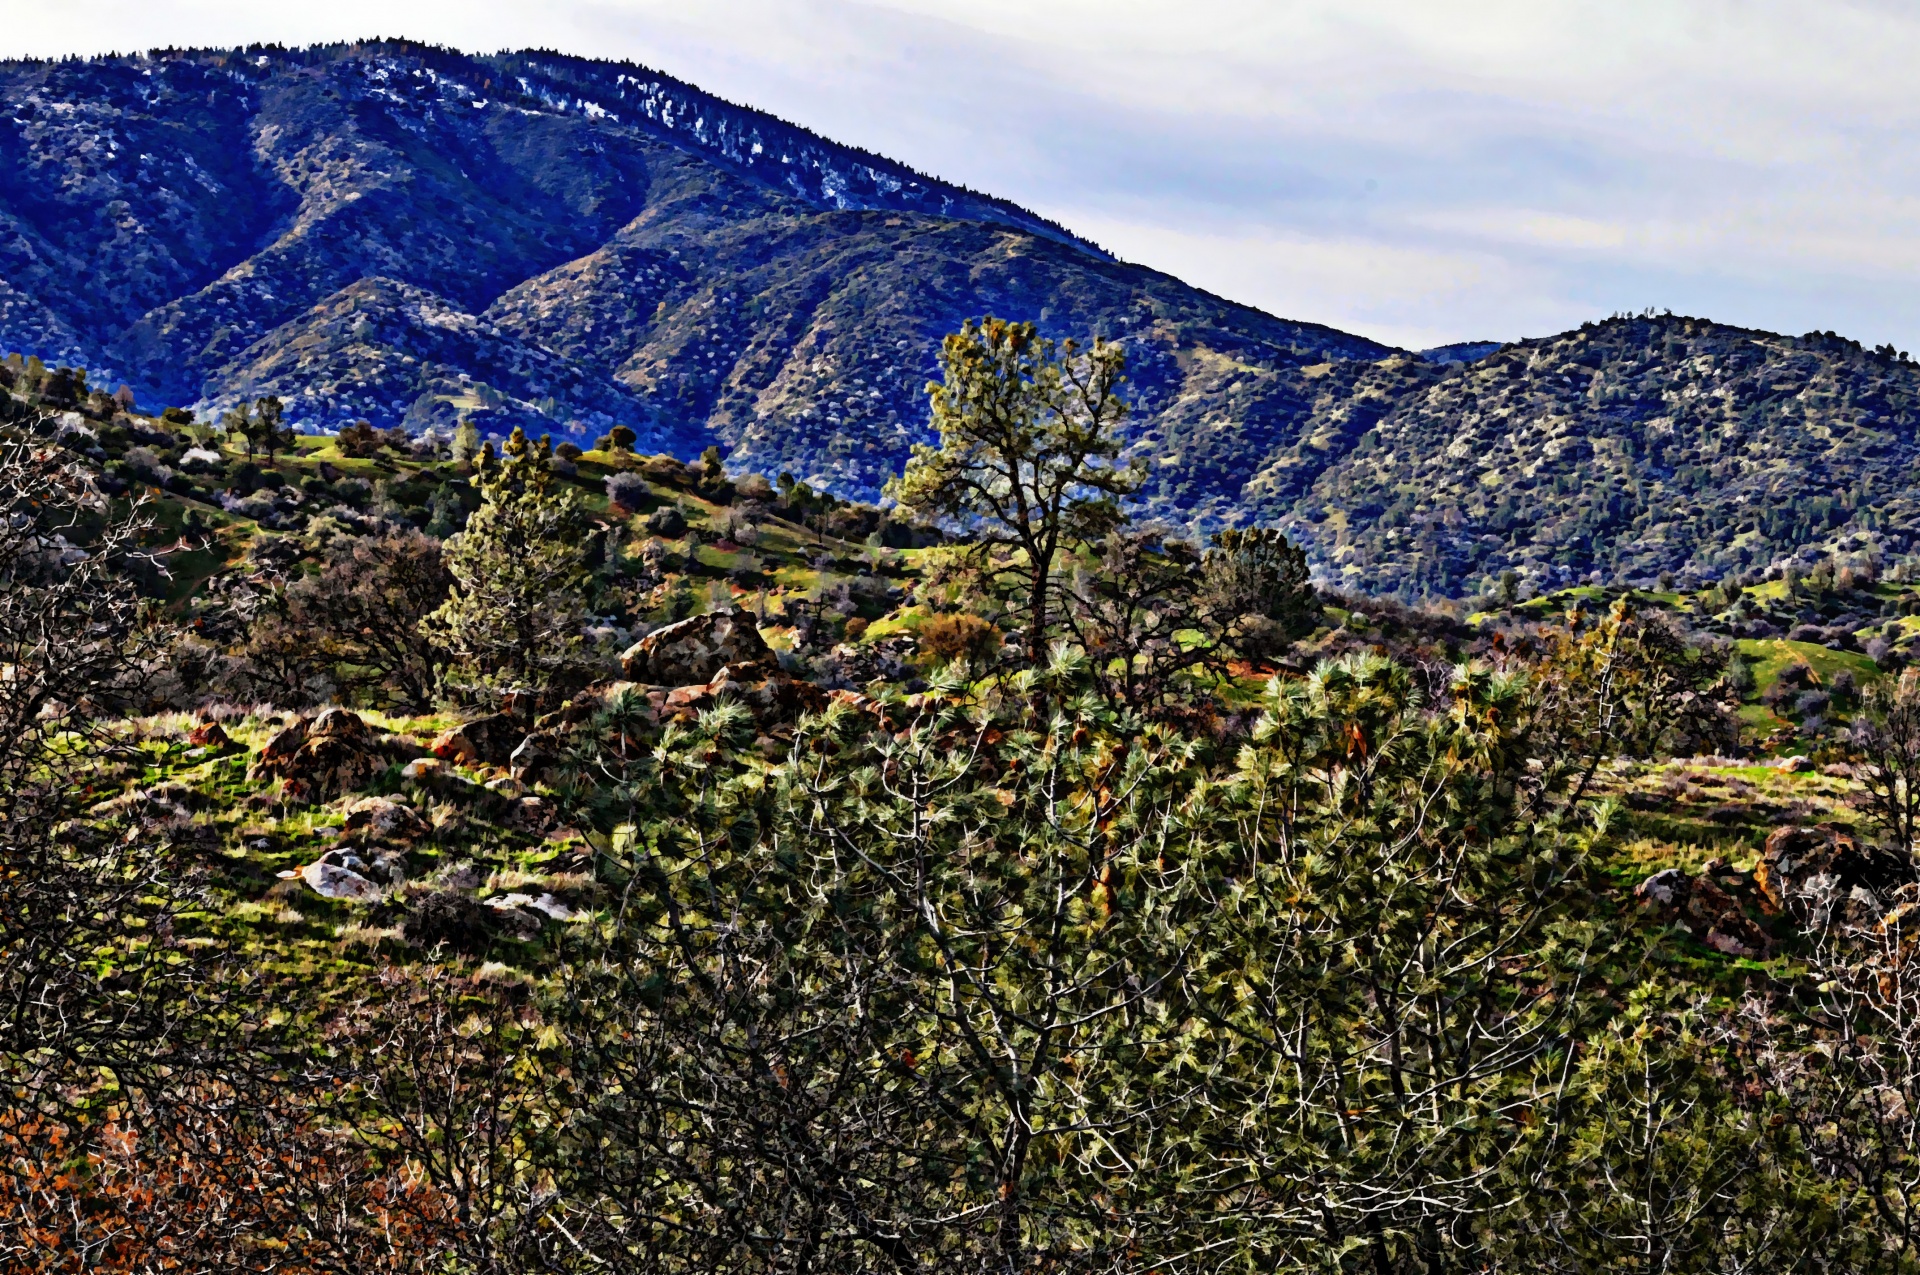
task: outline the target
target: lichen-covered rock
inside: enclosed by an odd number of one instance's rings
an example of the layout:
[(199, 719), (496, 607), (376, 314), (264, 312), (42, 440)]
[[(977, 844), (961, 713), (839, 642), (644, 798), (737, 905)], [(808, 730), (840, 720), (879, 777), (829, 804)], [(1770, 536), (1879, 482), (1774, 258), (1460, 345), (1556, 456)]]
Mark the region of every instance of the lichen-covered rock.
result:
[(312, 890), (326, 898), (358, 902), (371, 901), (387, 894), (403, 885), (407, 878), (405, 854), (396, 851), (374, 854), (353, 846), (343, 845), (327, 851), (318, 860), (301, 868), (298, 874)]
[(760, 635), (753, 616), (742, 609), (710, 613), (665, 626), (635, 643), (621, 656), (623, 676), (631, 681), (675, 687), (706, 684), (726, 666), (775, 666), (775, 656)]
[(254, 769), (263, 774), (278, 774), (278, 768), (286, 764), (305, 743), (308, 737), (308, 722), (304, 719), (298, 719), (272, 735), (262, 749), (254, 764)]
[(1772, 937), (1751, 912), (1765, 909), (1751, 877), (1716, 858), (1704, 865), (1697, 876), (1673, 868), (1651, 874), (1634, 891), (1641, 904), (1698, 937), (1706, 945), (1734, 957), (1764, 957), (1773, 947)]
[(312, 738), (323, 737), (347, 739), (364, 739), (370, 737), (370, 733), (363, 719), (357, 714), (344, 708), (334, 706), (323, 709), (308, 723), (308, 736)]

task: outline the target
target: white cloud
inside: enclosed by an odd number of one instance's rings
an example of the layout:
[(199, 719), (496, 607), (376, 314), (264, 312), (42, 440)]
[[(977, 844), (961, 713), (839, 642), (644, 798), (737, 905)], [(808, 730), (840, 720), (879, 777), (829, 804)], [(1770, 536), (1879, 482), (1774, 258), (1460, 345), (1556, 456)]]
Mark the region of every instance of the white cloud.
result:
[(1562, 0), (1484, 0), (1468, 7), (1409, 0), (720, 0), (560, 0), (542, 3), (335, 0), (327, 6), (265, 6), (233, 0), (0, 0), (0, 52), (46, 54), (175, 45), (310, 41), (401, 34), (472, 49), (543, 45), (591, 56), (631, 58), (944, 177), (1022, 201), (1133, 258), (1289, 317), (1328, 322), (1405, 343), (1528, 334), (1647, 304), (1791, 331), (1827, 328), (1920, 350), (1920, 101), (1910, 71), (1920, 59), (1920, 10), (1888, 0)]

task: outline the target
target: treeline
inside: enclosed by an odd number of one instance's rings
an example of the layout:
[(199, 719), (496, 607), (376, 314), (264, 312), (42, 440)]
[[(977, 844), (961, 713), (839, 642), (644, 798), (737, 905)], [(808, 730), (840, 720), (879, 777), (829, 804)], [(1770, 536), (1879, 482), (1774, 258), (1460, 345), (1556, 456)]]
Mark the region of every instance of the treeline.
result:
[[(1619, 816), (1594, 794), (1610, 759), (1690, 751), (1718, 729), (1725, 659), (1623, 609), (1539, 630), (1481, 662), (1436, 668), (1359, 652), (1292, 675), (1276, 663), (1317, 602), (1297, 548), (1254, 531), (1201, 547), (1126, 521), (1119, 502), (1139, 476), (1117, 461), (1121, 361), (1109, 346), (1054, 347), (1023, 326), (986, 322), (949, 339), (935, 412), (942, 443), (919, 452), (895, 494), (954, 536), (919, 587), (953, 639), (917, 689), (874, 687), (782, 724), (726, 700), (683, 722), (651, 712), (643, 687), (615, 685), (544, 718), (552, 757), (542, 794), (587, 831), (599, 906), (538, 959), (516, 965), (450, 910), (429, 947), (340, 973), (286, 968), (191, 928), (205, 866), (177, 823), (76, 819), (181, 639), (124, 570), (144, 548), (141, 514), (102, 504), (87, 472), (41, 441), (0, 454), (0, 612), (14, 673), (0, 682), (0, 986), (9, 1008), (0, 1034), (0, 1249), (12, 1269), (55, 1271), (1320, 1272), (1913, 1270), (1919, 1092), (1905, 922), (1857, 928), (1807, 915), (1802, 969), (1719, 983), (1666, 964), (1600, 868)], [(435, 604), (414, 631), (444, 653), (454, 695), (511, 712), (545, 711), (579, 674), (577, 515), (541, 445), (519, 437), (475, 466), (481, 504), (439, 554)], [(1888, 776), (1920, 723), (1911, 683), (1873, 702)], [(361, 574), (344, 562), (310, 606), (345, 605)]]

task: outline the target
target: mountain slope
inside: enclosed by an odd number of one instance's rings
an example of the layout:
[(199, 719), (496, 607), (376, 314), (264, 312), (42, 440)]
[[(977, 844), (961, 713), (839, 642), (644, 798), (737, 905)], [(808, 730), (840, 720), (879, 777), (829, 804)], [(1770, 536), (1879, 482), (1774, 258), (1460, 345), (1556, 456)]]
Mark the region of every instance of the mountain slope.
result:
[(1787, 337), (1678, 316), (1613, 320), (1508, 347), (1423, 384), (1408, 383), (1392, 407), (1302, 493), (1248, 491), (1250, 509), (1293, 518), (1324, 564), (1353, 585), (1386, 592), (1460, 594), (1509, 569), (1540, 588), (1587, 578), (1648, 579), (1668, 571), (1695, 583), (1753, 570), (1814, 547), (1894, 556), (1914, 551), (1920, 514), (1920, 366), (1888, 347), (1874, 351), (1828, 333)]
[[(423, 425), (475, 413), (490, 430), (516, 423), (585, 437), (627, 423), (651, 446), (685, 452), (719, 441), (751, 467), (791, 471), (851, 494), (872, 494), (925, 432), (924, 385), (942, 334), (981, 312), (1034, 319), (1055, 336), (1102, 334), (1131, 342), (1143, 438), (1163, 413), (1206, 416), (1214, 393), (1188, 380), (1224, 357), (1289, 383), (1318, 360), (1382, 358), (1387, 347), (1320, 326), (1281, 321), (1113, 258), (1033, 213), (831, 142), (642, 68), (530, 53), (477, 58), (412, 45), (378, 44), (0, 66), (9, 115), (0, 119), (0, 344), (130, 382), (143, 400), (192, 403), (205, 413), (266, 392), (283, 397), (295, 422), (330, 429), (355, 419)], [(1180, 473), (1165, 499), (1228, 508), (1239, 493), (1232, 475)], [(1266, 431), (1291, 446), (1297, 394)]]
[(1108, 254), (1026, 209), (921, 175), (643, 68), (530, 52), (479, 58), (405, 43), (0, 63), (0, 346), (130, 383), (145, 404), (192, 403), (203, 415), (272, 392), (296, 423), (326, 431), (357, 419), (421, 429), (473, 416), (491, 433), (517, 426), (589, 440), (618, 424), (634, 427), (644, 448), (689, 455), (719, 443), (735, 471), (788, 472), (843, 495), (872, 498), (928, 430), (924, 390), (943, 334), (984, 312), (1034, 321), (1052, 337), (1101, 335), (1126, 345), (1134, 406), (1127, 447), (1148, 465), (1143, 511), (1201, 527), (1257, 519), (1290, 526), (1330, 577), (1364, 591), (1411, 596), (1479, 592), (1508, 572), (1535, 589), (1582, 580), (1712, 580), (1831, 550), (1891, 557), (1920, 550), (1913, 542), (1920, 367), (1827, 334), (1792, 338), (1677, 317), (1622, 319), (1504, 347), (1469, 341), (1416, 354), (1234, 304)]

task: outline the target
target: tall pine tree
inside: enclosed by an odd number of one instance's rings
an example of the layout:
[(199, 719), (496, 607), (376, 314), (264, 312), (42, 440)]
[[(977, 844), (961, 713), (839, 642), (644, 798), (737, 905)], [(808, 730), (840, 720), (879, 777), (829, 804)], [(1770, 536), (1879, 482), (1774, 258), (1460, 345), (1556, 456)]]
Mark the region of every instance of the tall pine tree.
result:
[(482, 502), (463, 531), (447, 540), (446, 564), (454, 582), (448, 601), (424, 621), (428, 634), (453, 656), (445, 679), (452, 688), (471, 694), (546, 689), (569, 678), (583, 663), (583, 642), (586, 516), (572, 490), (557, 486), (548, 465), (552, 447), (545, 437), (535, 444), (517, 427), (497, 461), (482, 453), (477, 480)]

